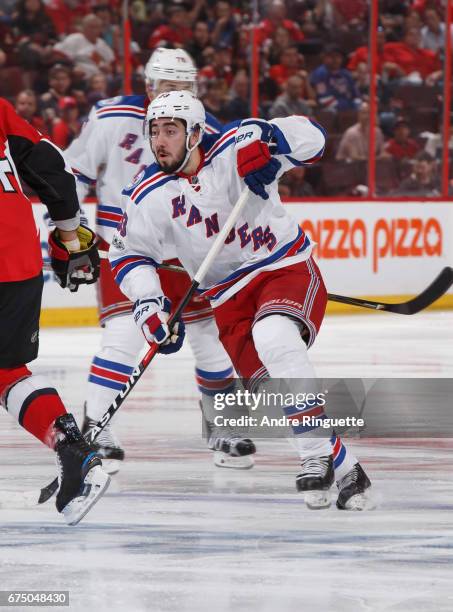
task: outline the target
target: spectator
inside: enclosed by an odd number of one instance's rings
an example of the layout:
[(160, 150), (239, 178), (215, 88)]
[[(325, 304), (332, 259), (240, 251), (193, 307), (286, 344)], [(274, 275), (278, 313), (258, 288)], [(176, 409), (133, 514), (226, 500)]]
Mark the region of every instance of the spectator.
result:
[(206, 111), (210, 113), (221, 121), (225, 121), (225, 104), (228, 88), (224, 79), (214, 79), (208, 81), (206, 84), (206, 92), (201, 98)]
[(288, 30), (292, 41), (296, 43), (300, 42), (304, 39), (304, 35), (299, 26), (296, 22), (288, 19), (286, 19), (286, 6), (284, 0), (273, 0), (268, 9), (267, 17), (259, 24), (258, 31), (258, 44), (262, 44), (267, 39), (272, 38), (275, 31), (278, 27), (282, 27)]
[(187, 9), (184, 4), (173, 4), (166, 10), (167, 18), (167, 23), (163, 24), (156, 28), (149, 37), (148, 42), (148, 48), (152, 50), (158, 47), (172, 46), (175, 48), (184, 48), (192, 41), (192, 31), (189, 26), (191, 25)]
[[(51, 20), (46, 13), (44, 9), (44, 4), (42, 0), (19, 0), (17, 8), (17, 13), (13, 21), (13, 29), (16, 31), (18, 40), (17, 45), (17, 50), (22, 68), (28, 71), (39, 71), (46, 63), (52, 52), (52, 46), (56, 40), (56, 33)], [(32, 72), (25, 76), (31, 87), (36, 75)]]
[(227, 0), (217, 0), (214, 9), (215, 20), (209, 24), (211, 35), (211, 41), (214, 46), (219, 45), (229, 46), (232, 47), (235, 39), (237, 24), (233, 14), (231, 3)]
[(112, 8), (107, 4), (98, 4), (93, 7), (93, 13), (102, 21), (102, 28), (101, 37), (115, 53), (119, 57), (121, 50), (121, 34), (118, 25), (113, 23), (113, 17)]
[(74, 138), (76, 138), (80, 132), (81, 126), (79, 118), (79, 113), (76, 98), (69, 96), (60, 99), (58, 104), (59, 114), (60, 116), (54, 119), (50, 132), (50, 136), (53, 142), (58, 146), (63, 149), (67, 148)]
[[(285, 197), (301, 197), (308, 198), (314, 196), (314, 191), (312, 186), (306, 179), (306, 167), (296, 167), (285, 173), (285, 174), (279, 182), (279, 194)], [(280, 184), (282, 184), (283, 190), (280, 189)]]
[(38, 104), (36, 95), (34, 91), (30, 89), (25, 89), (16, 96), (15, 103), (15, 109), (18, 115), (24, 119), (43, 134), (47, 133), (45, 122), (37, 113)]
[(301, 76), (296, 74), (288, 78), (284, 88), (284, 93), (278, 97), (272, 105), (268, 113), (270, 119), (278, 117), (286, 117), (292, 115), (304, 115), (309, 116), (312, 114), (312, 110), (308, 103), (303, 98), (303, 80)]
[(281, 90), (282, 90), (286, 82), (290, 76), (297, 74), (301, 71), (304, 60), (302, 55), (300, 54), (296, 45), (292, 45), (282, 51), (280, 57), (280, 63), (272, 66), (269, 71), (269, 77), (274, 80)]
[(46, 12), (51, 19), (58, 35), (61, 37), (66, 34), (73, 33), (75, 30), (75, 24), (82, 20), (84, 16), (90, 12), (90, 0), (46, 0)]
[(203, 51), (211, 44), (210, 41), (211, 40), (207, 23), (204, 21), (197, 21), (194, 26), (193, 31), (193, 36), (191, 42), (187, 46), (186, 50), (193, 59), (198, 68), (200, 68), (204, 65), (203, 58)]
[(358, 92), (350, 71), (343, 67), (344, 56), (340, 48), (336, 46), (330, 46), (326, 48), (323, 57), (323, 64), (314, 70), (311, 75), (310, 81), (315, 90), (319, 106), (325, 110), (333, 111), (352, 110), (356, 108), (360, 102)]
[(74, 73), (78, 76), (85, 80), (96, 74), (103, 72), (107, 74), (111, 73), (114, 56), (113, 51), (101, 37), (102, 23), (100, 19), (93, 14), (87, 14), (82, 21), (82, 32), (71, 34), (62, 41), (56, 44), (54, 49), (70, 59), (74, 62)]
[(397, 160), (410, 159), (415, 157), (419, 151), (420, 147), (415, 140), (410, 137), (410, 127), (408, 121), (400, 117), (395, 124), (393, 137), (385, 144), (384, 151), (386, 157), (391, 157)]
[[(229, 88), (233, 82), (232, 59), (232, 50), (229, 46), (219, 45), (211, 56), (212, 58), (211, 63), (202, 68), (199, 72), (199, 83), (202, 94), (206, 91), (206, 85), (208, 81), (217, 80), (225, 80)], [(209, 49), (208, 47), (205, 52)]]
[(231, 92), (232, 96), (225, 106), (224, 113), (226, 121), (232, 121), (245, 118), (250, 116), (250, 80), (246, 71), (242, 70), (237, 72), (232, 83)]
[[(368, 103), (363, 102), (360, 107), (358, 113), (358, 122), (348, 128), (344, 133), (341, 139), (336, 156), (336, 160), (355, 161), (359, 161), (368, 159), (369, 149), (369, 107)], [(384, 137), (380, 128), (375, 125), (375, 149), (377, 158), (382, 157), (384, 150)]]
[(273, 65), (279, 63), (281, 55), (284, 51), (292, 45), (292, 42), (290, 34), (288, 30), (282, 26), (278, 26), (274, 31), (271, 39), (267, 39), (263, 45), (263, 50), (267, 58), (268, 64)]
[(91, 107), (99, 101), (108, 97), (107, 84), (107, 78), (104, 74), (100, 73), (92, 76), (89, 80), (87, 89), (86, 94), (87, 101), (89, 106)]
[(406, 31), (403, 42), (386, 43), (385, 48), (387, 60), (394, 64), (395, 68), (398, 72), (398, 76), (407, 82), (415, 84), (420, 84), (425, 80), (441, 69), (441, 63), (438, 56), (431, 50), (420, 48), (420, 31), (415, 28), (411, 28)]
[(424, 18), (425, 24), (421, 29), (421, 47), (432, 51), (435, 53), (442, 53), (445, 46), (445, 24), (441, 22), (439, 15), (434, 8), (427, 8), (424, 13)]
[(51, 68), (48, 74), (49, 89), (40, 97), (40, 105), (41, 111), (46, 119), (53, 119), (56, 117), (58, 110), (58, 102), (62, 97), (70, 95), (72, 86), (71, 69), (67, 66), (61, 64), (57, 64)]
[(334, 29), (340, 28), (343, 29), (364, 28), (368, 11), (367, 0), (332, 0), (331, 3), (333, 9)]
[(402, 181), (398, 189), (398, 194), (407, 195), (434, 197), (440, 195), (439, 183), (439, 179), (436, 172), (436, 167), (435, 160), (427, 152), (419, 152), (415, 158), (413, 171), (410, 176)]

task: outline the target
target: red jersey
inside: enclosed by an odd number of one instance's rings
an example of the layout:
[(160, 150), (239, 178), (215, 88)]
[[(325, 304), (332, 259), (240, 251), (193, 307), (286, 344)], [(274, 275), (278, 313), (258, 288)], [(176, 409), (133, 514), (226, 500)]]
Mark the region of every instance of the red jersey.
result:
[(20, 281), (37, 276), (42, 268), (42, 260), (40, 239), (33, 215), (31, 202), (23, 193), (19, 179), (20, 175), (37, 193), (48, 208), (52, 219), (66, 225), (63, 229), (75, 229), (78, 225), (78, 202), (76, 194), (74, 176), (66, 170), (65, 162), (57, 148), (52, 145), (34, 128), (17, 114), (10, 103), (0, 97), (0, 203), (2, 214), (2, 230), (0, 234), (0, 282)]
[(387, 142), (385, 147), (385, 151), (391, 154), (394, 158), (399, 160), (407, 158), (412, 158), (416, 156), (420, 149), (420, 147), (416, 141), (410, 138), (403, 144), (399, 143), (393, 138)]

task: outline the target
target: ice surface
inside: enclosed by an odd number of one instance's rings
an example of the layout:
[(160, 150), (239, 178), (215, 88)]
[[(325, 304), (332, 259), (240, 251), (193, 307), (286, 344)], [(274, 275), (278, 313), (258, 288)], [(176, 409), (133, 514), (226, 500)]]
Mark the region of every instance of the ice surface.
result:
[[(362, 611), (453, 611), (452, 440), (348, 440), (372, 479), (378, 507), (373, 512), (349, 514), (332, 509), (316, 512), (307, 510), (295, 490), (294, 478), (298, 470), (298, 461), (287, 442), (270, 440), (259, 442), (255, 469), (243, 473), (215, 468), (200, 436), (200, 423), (191, 352), (186, 346), (178, 355), (157, 358), (120, 411), (116, 428), (128, 456), (122, 471), (116, 476), (108, 493), (77, 528), (66, 527), (51, 502), (32, 510), (0, 510), (0, 590), (70, 590), (70, 610), (111, 610), (191, 612)], [(373, 313), (368, 316), (328, 318), (311, 352), (318, 374), (325, 377), (453, 376), (453, 313), (431, 313), (409, 317)], [(41, 355), (33, 371), (48, 374), (76, 414), (80, 415), (84, 397), (86, 374), (101, 333), (96, 329), (42, 330)], [(55, 475), (52, 453), (28, 436), (3, 410), (0, 414), (0, 481), (2, 489), (33, 490), (47, 484)]]

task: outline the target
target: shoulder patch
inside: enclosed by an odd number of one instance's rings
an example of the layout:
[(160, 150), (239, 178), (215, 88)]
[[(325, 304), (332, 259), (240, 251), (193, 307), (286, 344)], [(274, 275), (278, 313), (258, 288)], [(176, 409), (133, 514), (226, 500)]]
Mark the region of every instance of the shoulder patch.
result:
[(96, 106), (98, 107), (102, 107), (117, 104), (121, 102), (123, 98), (122, 96), (117, 96), (111, 98), (102, 100), (98, 102), (97, 102)]
[(132, 180), (129, 184), (128, 183), (124, 189), (124, 191), (128, 191), (132, 189), (136, 186), (141, 182), (145, 175), (146, 169), (144, 169), (135, 177), (133, 181)]

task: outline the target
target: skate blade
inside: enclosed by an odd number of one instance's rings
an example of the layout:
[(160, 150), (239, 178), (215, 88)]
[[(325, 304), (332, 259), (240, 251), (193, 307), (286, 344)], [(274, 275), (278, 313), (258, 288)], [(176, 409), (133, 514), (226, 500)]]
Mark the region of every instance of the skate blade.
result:
[(305, 503), (309, 509), (313, 510), (326, 509), (330, 507), (331, 503), (331, 498), (330, 491), (317, 490), (315, 491), (304, 491), (304, 499)]
[(100, 466), (96, 466), (89, 471), (84, 480), (84, 494), (72, 500), (63, 508), (62, 513), (67, 524), (71, 526), (78, 524), (81, 520), (100, 499), (106, 491), (110, 483), (110, 477), (102, 470)]
[(251, 469), (254, 465), (254, 460), (252, 456), (253, 455), (249, 455), (237, 457), (233, 457), (227, 454), (220, 451), (214, 451), (214, 463), (217, 467), (235, 469), (242, 470)]
[(349, 511), (360, 511), (373, 510), (376, 506), (375, 502), (366, 492), (354, 495), (347, 501), (344, 508), (340, 508)]

